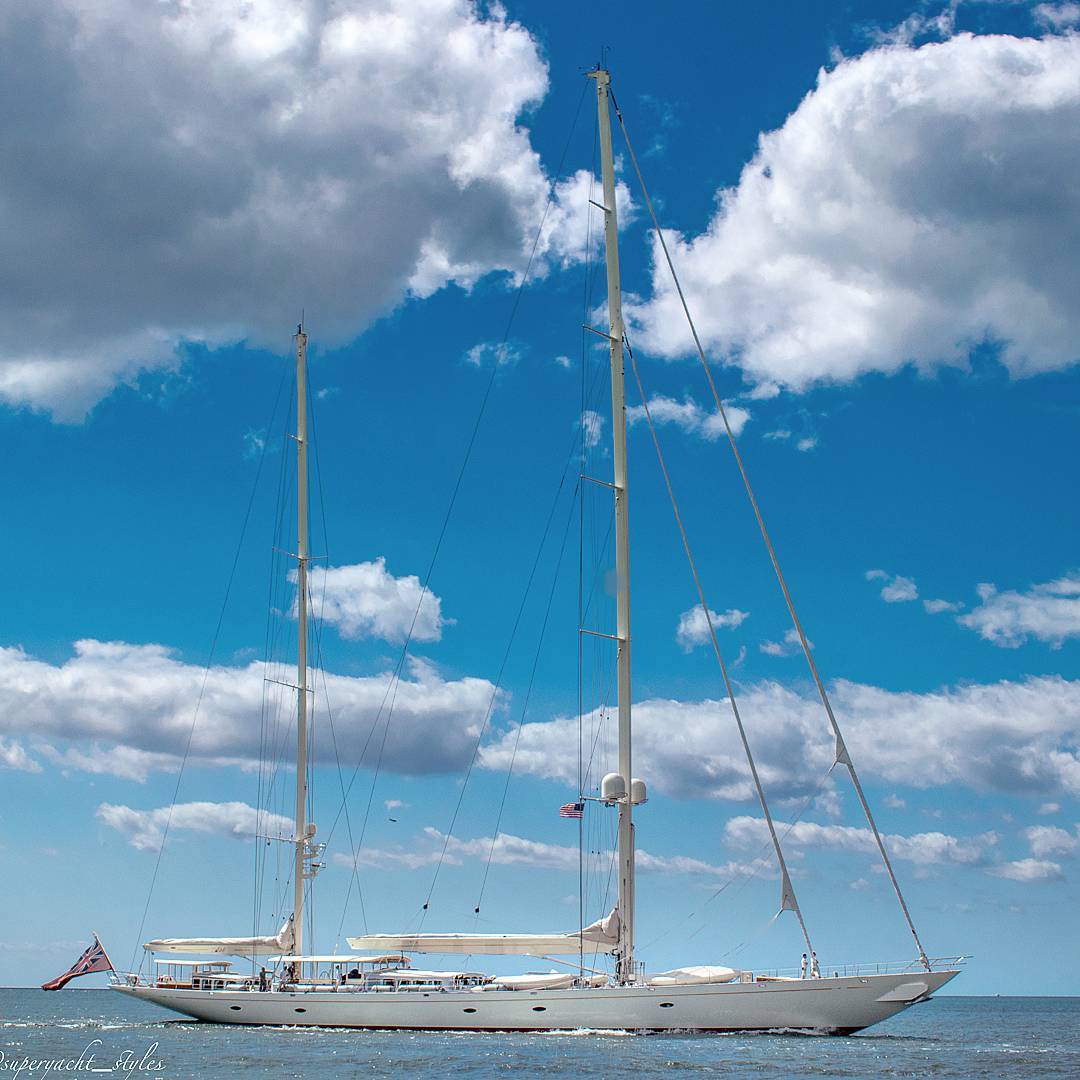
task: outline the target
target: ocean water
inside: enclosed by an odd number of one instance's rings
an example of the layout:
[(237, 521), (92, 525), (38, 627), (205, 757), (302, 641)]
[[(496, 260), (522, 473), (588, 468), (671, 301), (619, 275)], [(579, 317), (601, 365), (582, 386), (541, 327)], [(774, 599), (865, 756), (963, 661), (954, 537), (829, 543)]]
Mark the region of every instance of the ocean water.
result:
[[(636, 1035), (590, 1032), (531, 1035), (443, 1034), (224, 1027), (171, 1018), (164, 1012), (105, 990), (65, 990), (51, 994), (35, 989), (0, 989), (0, 1080), (104, 1074), (104, 1069), (122, 1077), (410, 1077), (567, 1076), (582, 1077), (738, 1074), (753, 1077), (882, 1077), (999, 1078), (1080, 1077), (1080, 998), (992, 998), (942, 997), (915, 1007), (866, 1033), (844, 1037), (792, 1035)], [(68, 1063), (65, 1071), (17, 1067), (25, 1059)], [(72, 1067), (82, 1053), (84, 1068)]]

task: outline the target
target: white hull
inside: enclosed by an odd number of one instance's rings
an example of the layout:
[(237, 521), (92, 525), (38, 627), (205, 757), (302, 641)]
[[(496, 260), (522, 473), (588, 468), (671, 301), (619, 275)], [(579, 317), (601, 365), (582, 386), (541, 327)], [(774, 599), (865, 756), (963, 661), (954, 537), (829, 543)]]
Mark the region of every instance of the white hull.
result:
[(205, 1022), (257, 1025), (286, 1025), (348, 1028), (477, 1031), (536, 1031), (590, 1029), (649, 1031), (758, 1031), (783, 1029), (843, 1035), (871, 1026), (928, 997), (957, 974), (955, 970), (942, 971), (776, 982), (518, 991), (366, 992), (203, 991), (114, 984), (113, 989)]

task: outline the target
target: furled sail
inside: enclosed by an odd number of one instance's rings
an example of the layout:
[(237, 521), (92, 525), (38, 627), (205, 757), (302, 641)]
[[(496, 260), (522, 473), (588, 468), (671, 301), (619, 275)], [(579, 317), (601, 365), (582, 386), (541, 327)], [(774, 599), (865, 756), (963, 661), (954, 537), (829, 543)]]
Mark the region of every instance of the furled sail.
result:
[(609, 915), (575, 933), (547, 934), (514, 934), (420, 933), (408, 935), (377, 934), (347, 938), (350, 948), (358, 950), (398, 951), (408, 953), (450, 953), (480, 955), (527, 955), (538, 956), (578, 953), (584, 947), (586, 951), (610, 951), (618, 944), (619, 926), (618, 909), (614, 909)]
[(232, 955), (243, 956), (291, 953), (294, 945), (293, 920), (291, 916), (275, 936), (223, 938), (191, 938), (157, 939), (144, 944), (144, 949), (151, 952)]

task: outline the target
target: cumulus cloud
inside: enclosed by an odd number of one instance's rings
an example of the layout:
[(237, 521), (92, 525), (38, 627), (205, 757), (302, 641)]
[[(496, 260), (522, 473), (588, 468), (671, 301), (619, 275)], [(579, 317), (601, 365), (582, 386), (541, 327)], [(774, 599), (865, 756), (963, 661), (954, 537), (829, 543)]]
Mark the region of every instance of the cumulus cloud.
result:
[[(15, 735), (31, 739), (30, 747), (50, 747), (63, 767), (139, 778), (152, 768), (175, 768), (185, 748), (204, 677), (204, 668), (186, 663), (164, 646), (86, 640), (75, 643), (73, 657), (57, 665), (37, 659), (18, 648), (0, 648), (0, 736)], [(457, 770), (468, 761), (495, 688), (489, 681), (474, 677), (445, 680), (430, 663), (415, 657), (396, 692), (393, 715), (383, 750), (383, 768), (399, 773), (416, 774)], [(191, 760), (200, 764), (248, 765), (259, 760), (264, 677), (276, 675), (258, 661), (242, 666), (216, 665), (206, 673), (205, 691), (191, 743)], [(325, 675), (327, 694), (333, 708), (338, 751), (343, 762), (374, 762), (386, 717), (385, 710), (378, 725), (379, 737), (367, 742), (392, 676), (386, 672), (368, 676)], [(314, 706), (318, 713), (324, 700), (319, 673)], [(316, 746), (319, 756), (332, 752), (327, 739)]]
[(27, 772), (41, 772), (41, 765), (31, 757), (20, 743), (14, 740), (8, 741), (0, 739), (0, 767)]
[(871, 581), (881, 580), (885, 582), (881, 590), (881, 598), (888, 603), (905, 602), (912, 601), (918, 598), (918, 590), (914, 580), (900, 575), (892, 575), (880, 569), (867, 570), (865, 576), (866, 580)]
[[(920, 866), (945, 865), (980, 866), (987, 864), (992, 850), (998, 842), (998, 836), (991, 832), (963, 838), (937, 832), (910, 835), (885, 835), (884, 840), (891, 855)], [(795, 849), (812, 848), (828, 848), (869, 854), (877, 852), (876, 842), (870, 829), (836, 824), (825, 825), (800, 821), (785, 831), (785, 844)], [(728, 820), (724, 832), (726, 841), (737, 847), (759, 847), (770, 840), (764, 818), (741, 816)]]
[(1055, 802), (1043, 802), (1039, 807), (1037, 812), (1044, 816), (1056, 814), (1061, 810), (1060, 804)]
[[(681, 648), (687, 652), (710, 641), (708, 620), (699, 604), (681, 613), (676, 632), (676, 639)], [(729, 609), (722, 613), (718, 613), (710, 609), (709, 615), (715, 629), (737, 628), (749, 617), (749, 613), (738, 609)]]
[(286, 817), (257, 809), (243, 802), (190, 802), (148, 810), (137, 810), (126, 806), (103, 803), (97, 808), (96, 817), (119, 832), (138, 850), (156, 851), (160, 848), (167, 825), (171, 835), (182, 832), (213, 834), (240, 839), (249, 839), (257, 835), (286, 839), (293, 835), (293, 822)]
[(944, 612), (959, 612), (965, 606), (960, 602), (952, 602), (942, 599), (924, 599), (923, 604), (924, 610), (929, 614), (938, 614)]
[[(801, 643), (796, 630), (792, 627), (786, 631), (781, 642), (777, 642), (768, 640), (761, 643), (758, 648), (765, 655), (776, 657), (785, 657), (793, 655), (801, 651)], [(807, 639), (809, 647), (814, 648), (813, 642)]]
[[(402, 643), (412, 627), (412, 639), (419, 642), (439, 641), (444, 626), (453, 622), (443, 616), (440, 598), (429, 590), (425, 593), (418, 576), (395, 577), (386, 568), (385, 558), (381, 556), (372, 561), (337, 567), (324, 567), (316, 563), (309, 567), (309, 590), (314, 610), (326, 624), (333, 626), (342, 637), (349, 639), (376, 637), (392, 643)], [(293, 569), (288, 577), (295, 583), (297, 573)]]
[(1080, 844), (1077, 837), (1063, 829), (1052, 826), (1030, 826), (1022, 832), (1029, 843), (1033, 857), (1044, 858), (1050, 856), (1067, 856), (1073, 854)]
[[(863, 776), (922, 789), (959, 784), (978, 791), (1034, 795), (1080, 795), (1080, 682), (1056, 677), (1030, 677), (1023, 681), (953, 687), (926, 693), (896, 692), (842, 680), (832, 685), (832, 699), (849, 748)], [(654, 698), (635, 703), (635, 755), (654, 790), (679, 798), (753, 799), (753, 788), (726, 700), (685, 701)], [(746, 687), (738, 699), (767, 792), (774, 799), (809, 796), (833, 762), (834, 746), (818, 700), (768, 680)], [(577, 784), (577, 716), (526, 724), (522, 729), (514, 771)], [(513, 753), (517, 730), (512, 728), (489, 741), (481, 750), (482, 766), (504, 772)], [(607, 716), (594, 711), (584, 717), (589, 746)], [(598, 750), (593, 779), (614, 768), (613, 753)]]
[[(998, 344), (1002, 361), (1014, 376), (1064, 368), (1080, 357), (1080, 313), (1074, 301), (1080, 278), (1070, 224), (1080, 220), (1080, 189), (1060, 181), (1080, 168), (1076, 141), (1066, 136), (1080, 124), (1080, 38), (1070, 35), (1034, 39), (960, 34), (945, 42), (875, 48), (819, 74), (817, 84), (779, 130), (761, 135), (758, 150), (734, 188), (721, 192), (717, 212), (702, 235), (667, 238), (704, 346), (720, 359), (739, 366), (750, 383), (801, 391), (816, 383), (849, 381), (868, 371), (891, 373), (911, 363), (925, 370), (942, 364), (965, 366), (972, 347), (988, 341)], [(663, 260), (654, 246), (653, 295), (628, 309), (646, 346), (670, 358), (688, 355), (692, 344)]]
[(604, 417), (594, 410), (587, 409), (582, 412), (581, 419), (581, 426), (586, 447), (592, 448), (598, 445), (601, 439), (604, 423)]
[(1056, 3), (1040, 3), (1033, 8), (1032, 13), (1037, 22), (1044, 27), (1058, 31), (1080, 26), (1080, 3), (1073, 2)]
[[(708, 411), (692, 398), (686, 397), (681, 401), (661, 394), (648, 399), (648, 410), (655, 425), (674, 425), (689, 434), (695, 435), (707, 441), (715, 441), (727, 435), (719, 411)], [(749, 410), (725, 401), (724, 407), (733, 434), (738, 438), (750, 418)], [(627, 423), (631, 425), (647, 420), (645, 405), (631, 405), (626, 408)]]
[(998, 592), (994, 584), (980, 584), (976, 589), (982, 603), (969, 613), (958, 618), (960, 624), (974, 630), (984, 639), (1000, 647), (1017, 648), (1031, 637), (1048, 643), (1054, 648), (1060, 648), (1066, 639), (1080, 636), (1080, 573), (1072, 572), (1057, 580), (1031, 586), (1026, 592), (1012, 591)]
[(491, 363), (501, 366), (514, 365), (520, 358), (520, 350), (513, 344), (506, 342), (483, 342), (470, 347), (465, 354), (465, 362), (475, 367), (484, 367)]
[[(75, 420), (115, 385), (146, 370), (174, 366), (184, 341), (287, 347), (287, 313), (306, 308), (319, 344), (343, 343), (409, 296), (428, 296), (452, 282), (467, 287), (491, 271), (521, 275), (547, 198), (548, 180), (520, 120), (547, 92), (547, 72), (538, 43), (499, 6), (460, 0), (194, 0), (180, 4), (39, 0), (10, 9), (0, 20), (0, 88), (8, 150), (0, 167), (0, 222), (7, 242), (0, 314), (21, 330), (0, 349), (0, 399)], [(563, 180), (539, 245), (537, 270), (581, 257), (587, 173)]]
[(1027, 883), (1057, 881), (1063, 878), (1061, 867), (1057, 862), (1032, 858), (1026, 858), (1019, 860), (1007, 862), (995, 867), (991, 868), (990, 872), (998, 876), (1019, 882)]

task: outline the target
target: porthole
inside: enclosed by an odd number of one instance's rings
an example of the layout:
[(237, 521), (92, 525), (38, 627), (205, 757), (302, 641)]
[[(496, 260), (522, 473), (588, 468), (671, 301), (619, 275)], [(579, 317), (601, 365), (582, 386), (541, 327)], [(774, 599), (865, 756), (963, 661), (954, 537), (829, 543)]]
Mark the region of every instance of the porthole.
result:
[(477, 1009), (472, 1007), (466, 1007), (463, 1011), (468, 1014), (473, 1014), (477, 1012)]
[(531, 1011), (540, 1012), (546, 1011), (546, 1007), (542, 1006), (534, 1006)]
[(241, 1006), (237, 1005), (233, 1005), (229, 1008), (234, 1011), (240, 1011), (241, 1007)]
[(304, 1013), (307, 1011), (306, 1008), (299, 1007), (294, 1010), (297, 1013)]
[(669, 1008), (674, 1007), (674, 1002), (661, 1002), (658, 1007), (665, 1008)]

